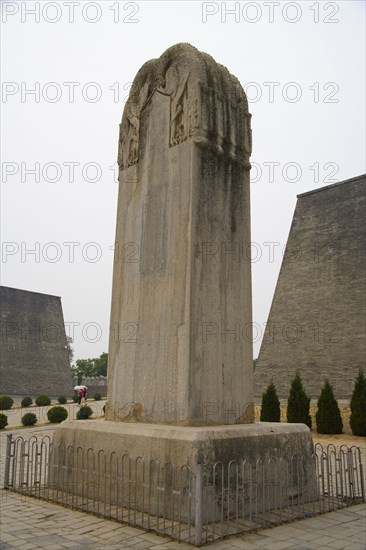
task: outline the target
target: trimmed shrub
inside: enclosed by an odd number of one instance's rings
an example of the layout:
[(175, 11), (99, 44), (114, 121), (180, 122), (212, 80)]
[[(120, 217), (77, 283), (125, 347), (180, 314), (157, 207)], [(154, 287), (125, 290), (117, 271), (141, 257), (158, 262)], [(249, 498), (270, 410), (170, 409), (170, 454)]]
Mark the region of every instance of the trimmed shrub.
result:
[(25, 407), (30, 407), (28, 406), (32, 405), (33, 401), (31, 397), (24, 397), (21, 402), (21, 406), (27, 408)]
[(97, 391), (94, 395), (94, 400), (98, 401), (102, 399), (102, 395), (98, 392)]
[(260, 421), (269, 422), (280, 422), (280, 402), (276, 390), (273, 380), (262, 395), (262, 403), (260, 417)]
[(5, 428), (8, 424), (8, 418), (5, 414), (1, 413), (0, 414), (0, 430), (5, 429)]
[(27, 413), (22, 417), (21, 421), (24, 426), (33, 426), (37, 421), (38, 420), (35, 414), (33, 413)]
[(66, 404), (67, 402), (67, 398), (65, 396), (61, 396), (58, 398), (58, 402), (61, 404)]
[(37, 406), (46, 406), (51, 404), (51, 400), (49, 396), (45, 395), (41, 395), (37, 397), (35, 401)]
[(78, 411), (76, 417), (79, 420), (89, 419), (89, 418), (93, 413), (93, 412), (90, 406), (84, 405)]
[(365, 376), (362, 370), (360, 369), (357, 377), (355, 383), (354, 390), (352, 396), (350, 405), (351, 411), (350, 422), (350, 426), (353, 434), (357, 436), (366, 436), (366, 381)]
[(317, 404), (318, 409), (316, 415), (317, 432), (320, 434), (342, 434), (343, 424), (339, 407), (334, 395), (332, 387), (326, 378)]
[(60, 406), (54, 406), (48, 410), (47, 415), (48, 420), (52, 423), (59, 423), (65, 420), (68, 416), (68, 412), (64, 407)]
[(292, 382), (289, 396), (287, 404), (287, 423), (305, 423), (311, 430), (312, 423), (310, 413), (310, 398), (306, 394), (304, 390), (299, 372), (297, 370), (295, 376)]
[(0, 396), (0, 410), (7, 410), (11, 408), (14, 402), (13, 399), (9, 396)]
[(77, 393), (74, 393), (72, 397), (72, 400), (75, 404), (77, 401), (78, 397)]

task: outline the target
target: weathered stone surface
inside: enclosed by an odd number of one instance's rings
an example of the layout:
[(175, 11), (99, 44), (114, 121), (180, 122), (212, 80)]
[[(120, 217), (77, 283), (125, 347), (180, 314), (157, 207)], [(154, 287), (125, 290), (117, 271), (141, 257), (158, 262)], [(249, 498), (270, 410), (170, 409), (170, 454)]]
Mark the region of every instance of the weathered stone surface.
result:
[[(221, 486), (221, 467), (226, 485), (229, 470), (235, 491), (236, 470), (237, 464), (243, 489), (238, 505), (245, 506), (248, 515), (254, 498), (259, 509), (263, 511), (276, 502), (278, 507), (287, 500), (289, 490), (293, 502), (302, 497), (316, 496), (315, 470), (312, 457), (313, 447), (310, 429), (302, 424), (259, 423), (248, 425), (201, 427), (184, 427), (152, 424), (99, 421), (84, 421), (70, 422), (66, 421), (54, 432), (54, 452), (50, 467), (51, 483), (62, 489), (73, 486), (73, 493), (115, 505), (128, 500), (122, 493), (123, 486), (128, 485), (128, 474), (132, 477), (133, 496), (132, 508), (161, 514), (164, 518), (178, 518), (177, 500), (173, 503), (170, 492), (173, 488), (181, 490), (179, 516), (181, 523), (194, 520), (195, 498), (186, 498), (191, 492), (196, 495), (196, 479), (198, 464), (204, 464), (205, 471), (211, 482), (214, 465), (217, 478), (216, 494), (209, 495), (201, 513), (203, 521), (220, 520), (223, 504), (225, 519), (230, 506), (235, 520), (236, 507), (230, 505), (229, 497)], [(159, 473), (160, 484), (168, 490), (160, 495), (148, 485)], [(294, 467), (293, 457), (299, 460), (300, 470)], [(240, 467), (241, 459), (246, 459), (245, 467)], [(244, 508), (238, 511), (244, 514)]]
[(47, 394), (54, 397), (62, 395), (70, 396), (73, 389), (71, 372), (66, 343), (66, 338), (61, 301), (59, 297), (24, 290), (5, 287), (0, 287), (1, 307), (1, 329), (0, 394), (6, 394), (24, 396), (29, 395), (34, 397), (41, 394)]
[(272, 379), (280, 397), (288, 397), (290, 387), (296, 368), (300, 371), (307, 394), (313, 398), (318, 398), (325, 378), (328, 377), (334, 388), (336, 398), (350, 398), (354, 387), (354, 381), (360, 368), (365, 370), (366, 346), (366, 326), (365, 322), (366, 302), (365, 294), (366, 282), (366, 234), (365, 230), (366, 208), (366, 176), (361, 176), (299, 195), (280, 273), (255, 371), (255, 395), (260, 396)]
[(252, 393), (251, 290), (251, 273), (250, 256), (239, 253), (250, 240), (249, 157), (251, 150), (250, 116), (245, 95), (237, 79), (208, 55), (187, 44), (179, 44), (169, 49), (158, 59), (145, 64), (135, 78), (122, 118), (119, 151), (120, 178), (111, 318), (112, 329), (109, 350), (107, 420), (134, 420), (185, 425), (244, 423), (253, 421)]

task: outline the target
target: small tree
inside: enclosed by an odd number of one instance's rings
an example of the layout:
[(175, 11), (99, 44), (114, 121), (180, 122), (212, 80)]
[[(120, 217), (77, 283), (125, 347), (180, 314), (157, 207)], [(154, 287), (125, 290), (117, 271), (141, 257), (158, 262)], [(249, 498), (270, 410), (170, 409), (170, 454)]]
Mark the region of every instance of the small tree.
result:
[(0, 396), (0, 410), (7, 410), (11, 408), (14, 402), (13, 399), (9, 396)]
[(93, 413), (93, 409), (92, 411), (91, 407), (84, 405), (78, 411), (76, 415), (77, 420), (84, 420), (89, 419), (89, 418)]
[(49, 396), (45, 395), (39, 395), (36, 399), (36, 405), (39, 406), (46, 406), (51, 404), (51, 400)]
[(321, 434), (342, 434), (343, 424), (339, 407), (334, 395), (332, 387), (326, 378), (317, 404), (318, 409), (316, 415), (317, 432)]
[(272, 380), (271, 382), (262, 396), (262, 404), (261, 408), (260, 421), (271, 422), (280, 422), (280, 402), (274, 384)]
[(21, 402), (21, 406), (27, 408), (25, 407), (30, 407), (28, 406), (32, 405), (33, 401), (31, 397), (27, 396), (28, 397), (24, 397)]
[(299, 372), (296, 370), (296, 375), (292, 382), (287, 405), (287, 423), (304, 423), (311, 429), (312, 423), (310, 413), (310, 398), (308, 398), (304, 390)]
[(5, 414), (1, 413), (0, 414), (0, 430), (5, 429), (5, 428), (8, 424), (8, 418)]
[(33, 413), (26, 413), (21, 419), (22, 424), (25, 426), (32, 426), (37, 423), (37, 418), (35, 414)]
[(351, 411), (350, 422), (350, 426), (353, 434), (359, 436), (366, 436), (366, 381), (365, 376), (362, 370), (360, 369), (357, 377), (355, 383), (354, 390), (352, 396), (350, 405)]
[(66, 336), (66, 347), (70, 364), (71, 364), (74, 356), (74, 351), (72, 347), (73, 342), (73, 338), (70, 336)]
[(60, 406), (54, 406), (48, 410), (47, 415), (48, 420), (52, 423), (59, 423), (65, 421), (68, 416), (68, 412), (64, 407)]

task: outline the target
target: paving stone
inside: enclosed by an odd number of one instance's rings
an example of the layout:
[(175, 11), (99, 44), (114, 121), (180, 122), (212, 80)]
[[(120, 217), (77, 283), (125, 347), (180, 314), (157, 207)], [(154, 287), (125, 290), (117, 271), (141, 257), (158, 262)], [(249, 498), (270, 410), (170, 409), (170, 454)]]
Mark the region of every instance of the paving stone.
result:
[(334, 540), (335, 539), (329, 536), (324, 536), (313, 540), (312, 542), (319, 548), (321, 548), (333, 542)]
[(272, 550), (283, 550), (288, 548), (294, 544), (294, 541), (284, 540), (272, 540), (274, 539), (267, 541), (265, 548), (268, 548)]
[[(50, 510), (45, 503), (29, 499), (28, 503), (19, 502), (20, 496), (10, 492), (9, 497), (13, 502), (1, 508), (2, 516), (1, 536), (2, 544), (0, 550), (16, 549), (23, 550), (56, 550), (69, 548), (73, 550), (121, 550), (125, 548), (135, 548), (139, 550), (186, 550), (194, 548), (184, 543), (180, 543), (125, 525), (66, 509), (59, 512), (53, 503)], [(364, 550), (365, 504), (346, 509), (291, 524), (283, 525), (255, 533), (249, 533), (214, 543), (209, 546), (213, 550), (268, 550), (284, 548), (288, 550)], [(82, 526), (81, 530), (86, 529), (91, 531), (83, 534), (75, 533), (75, 526)], [(39, 514), (40, 524), (34, 527), (35, 513)], [(344, 523), (337, 524), (338, 512)], [(107, 542), (105, 533), (112, 535)], [(41, 514), (40, 510), (44, 503), (46, 505)], [(287, 533), (287, 538), (283, 538)]]

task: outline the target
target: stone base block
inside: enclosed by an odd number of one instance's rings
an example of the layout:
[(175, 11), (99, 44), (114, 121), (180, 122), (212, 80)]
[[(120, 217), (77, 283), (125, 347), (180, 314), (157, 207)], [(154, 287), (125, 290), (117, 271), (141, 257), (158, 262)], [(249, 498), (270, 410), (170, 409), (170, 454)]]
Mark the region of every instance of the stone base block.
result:
[(248, 425), (237, 425), (208, 427), (183, 427), (134, 423), (119, 423), (102, 421), (88, 421), (64, 422), (55, 430), (50, 472), (50, 481), (62, 490), (71, 486), (74, 494), (82, 495), (86, 498), (106, 502), (113, 506), (131, 506), (135, 509), (168, 518), (175, 518), (179, 507), (180, 521), (194, 523), (196, 514), (195, 508), (198, 497), (202, 500), (202, 521), (217, 521), (234, 513), (244, 514), (253, 505), (267, 511), (275, 501), (277, 507), (286, 506), (290, 497), (293, 502), (315, 488), (315, 473), (311, 431), (303, 424), (259, 423)]

